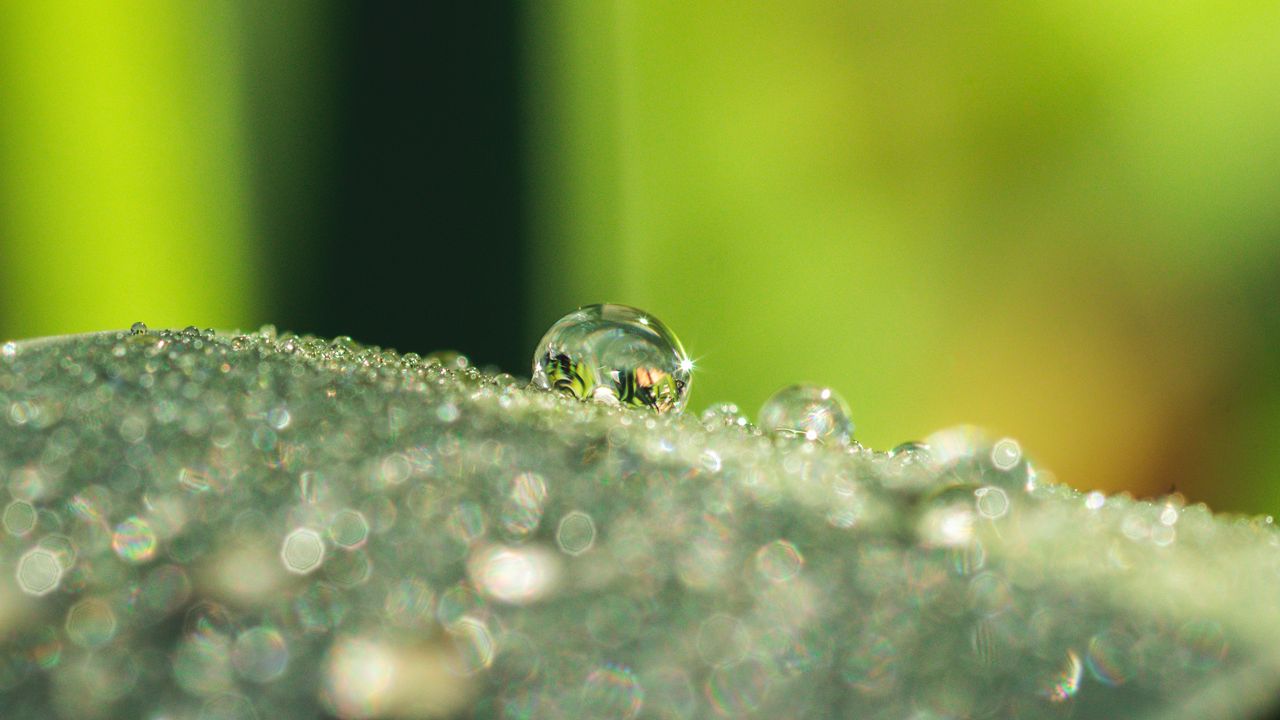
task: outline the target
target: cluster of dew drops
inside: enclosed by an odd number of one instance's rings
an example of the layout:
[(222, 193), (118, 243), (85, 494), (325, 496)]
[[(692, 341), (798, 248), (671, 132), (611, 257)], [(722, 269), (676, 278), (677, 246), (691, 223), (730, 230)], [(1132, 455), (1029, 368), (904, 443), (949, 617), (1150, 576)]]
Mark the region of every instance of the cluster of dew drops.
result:
[[(605, 304), (584, 306), (555, 322), (540, 341), (533, 355), (531, 385), (548, 393), (656, 415), (681, 416), (687, 406), (695, 365), (673, 332), (654, 316), (626, 305)], [(980, 572), (986, 560), (980, 542), (970, 542), (971, 507), (985, 520), (1008, 516), (1011, 500), (995, 485), (973, 488), (965, 485), (950, 488), (964, 495), (965, 512), (956, 512), (947, 488), (929, 491), (936, 504), (921, 503), (920, 538), (926, 547), (945, 548), (956, 576), (970, 576), (965, 597), (982, 617), (972, 636), (974, 654), (995, 663), (999, 624), (994, 618), (1015, 604), (1014, 591), (995, 571)], [(718, 403), (707, 408), (697, 420), (710, 431), (734, 429), (771, 436), (807, 449), (820, 446), (853, 454), (869, 453), (855, 438), (849, 406), (833, 389), (818, 385), (797, 384), (781, 388), (763, 404), (754, 423), (732, 403)], [(1078, 694), (1085, 666), (1103, 685), (1122, 685), (1139, 664), (1123, 641), (1131, 634), (1127, 626), (1120, 631), (1101, 629), (1063, 653), (1047, 654), (1048, 686), (1038, 691), (1056, 705)], [(541, 555), (498, 549), (477, 554), (467, 566), (484, 569), (483, 589), (501, 602), (519, 606), (541, 596), (550, 580), (537, 576)], [(890, 689), (899, 651), (882, 635), (871, 634), (850, 642), (844, 680), (875, 697), (874, 681)], [(589, 673), (581, 698), (627, 719), (637, 715), (645, 694), (635, 672), (611, 664)], [(736, 664), (718, 659), (706, 685), (708, 699), (722, 716), (742, 716), (742, 698), (762, 694), (752, 662)], [(1207, 619), (1164, 634), (1181, 638), (1188, 664), (1214, 668), (1223, 662), (1228, 644), (1221, 629)], [(1132, 540), (1162, 547), (1172, 544), (1181, 503), (1169, 502), (1150, 513), (1136, 507), (1120, 528)], [(285, 536), (279, 555), (290, 573), (308, 575), (324, 562), (325, 542), (316, 530), (298, 527)], [(795, 543), (777, 538), (761, 546), (755, 556), (756, 568), (771, 583), (786, 582), (798, 573), (805, 561)], [(15, 575), (29, 595), (45, 595), (57, 588), (61, 571), (53, 552), (39, 547), (21, 558)], [(880, 456), (890, 458), (893, 471), (902, 473), (956, 454), (943, 433), (928, 439), (933, 446), (909, 441)], [(158, 539), (147, 525), (131, 518), (117, 526), (111, 549), (133, 564), (155, 556)], [(556, 542), (566, 554), (577, 557), (592, 548), (597, 530), (589, 514), (576, 510), (564, 515), (556, 530)], [(697, 645), (744, 645), (742, 625), (719, 612), (699, 626)], [(370, 527), (358, 512), (341, 510), (329, 532), (335, 544), (345, 549), (363, 543)], [(1006, 437), (990, 447), (989, 461), (999, 472), (1027, 466), (1017, 443)], [(519, 475), (514, 496), (520, 508), (539, 507), (547, 491), (535, 472)], [(870, 542), (858, 551), (869, 569), (889, 573), (894, 553)], [(427, 364), (470, 372), (468, 358), (446, 350), (423, 357)], [(100, 625), (90, 603), (68, 620), (68, 630)], [(1042, 640), (1063, 634), (1043, 615), (1032, 616)], [(335, 677), (370, 675), (356, 663), (336, 664), (331, 669)], [(947, 586), (931, 575), (917, 579), (913, 592), (923, 593), (927, 579), (941, 596)], [(34, 525), (34, 519), (5, 512), (5, 528)], [(510, 523), (523, 534), (531, 531), (538, 521), (523, 514)], [(446, 402), (436, 413), (446, 423), (458, 419), (458, 407)], [(1107, 500), (1096, 491), (1083, 499), (1087, 510), (1099, 511)], [(850, 527), (842, 506), (826, 519), (838, 527)], [(187, 327), (179, 333), (189, 338), (213, 336), (213, 331)], [(797, 650), (791, 671), (816, 662)], [(648, 703), (659, 706), (662, 692), (658, 683), (650, 687)], [(501, 374), (493, 379), (502, 385), (516, 387), (516, 378)], [(897, 625), (870, 616), (868, 627), (886, 623), (888, 633)], [(0, 356), (12, 357), (16, 351), (12, 342), (0, 349)], [(297, 338), (282, 339), (279, 346), (291, 352)], [(265, 636), (246, 635), (251, 651)], [(132, 335), (147, 335), (147, 326), (136, 322)], [(734, 638), (733, 643), (703, 642), (723, 635)], [(270, 680), (284, 672), (282, 660), (270, 674)], [(347, 347), (351, 338), (337, 338), (334, 347)], [(896, 631), (909, 640), (912, 633), (905, 627)], [(491, 646), (483, 664), (494, 661)], [(1151, 657), (1176, 656), (1152, 650)], [(903, 561), (903, 568), (924, 568)], [(270, 681), (263, 672), (254, 681)]]
[[(688, 403), (694, 364), (673, 332), (660, 320), (641, 310), (618, 303), (585, 306), (559, 319), (542, 338), (533, 357), (533, 385), (544, 390), (564, 393), (579, 399), (617, 405), (644, 408), (660, 413), (681, 413)], [(700, 421), (710, 428), (733, 427), (812, 442), (847, 447), (852, 453), (865, 450), (854, 436), (855, 428), (848, 403), (832, 388), (813, 384), (792, 384), (773, 393), (761, 407), (756, 425), (732, 402), (717, 402), (703, 411)], [(920, 461), (929, 452), (926, 444), (914, 441), (900, 444), (889, 455), (909, 455)]]

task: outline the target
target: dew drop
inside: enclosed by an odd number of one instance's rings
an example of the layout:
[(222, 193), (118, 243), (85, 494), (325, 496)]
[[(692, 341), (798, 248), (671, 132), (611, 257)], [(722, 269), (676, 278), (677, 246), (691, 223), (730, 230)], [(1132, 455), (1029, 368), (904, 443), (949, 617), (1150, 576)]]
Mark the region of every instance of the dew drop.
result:
[(106, 644), (115, 636), (118, 623), (114, 612), (106, 601), (94, 597), (82, 601), (73, 606), (68, 613), (66, 621), (66, 633), (73, 643), (82, 647), (92, 648)]
[(297, 528), (286, 537), (281, 550), (281, 558), (286, 568), (291, 572), (298, 574), (308, 574), (320, 566), (324, 558), (324, 544), (320, 534), (313, 530), (306, 528)]
[(21, 557), (17, 565), (16, 576), (19, 587), (28, 594), (38, 596), (44, 595), (57, 588), (63, 573), (63, 567), (53, 552), (43, 547), (38, 547), (29, 551)]
[(146, 324), (140, 321), (132, 324), (130, 328), (130, 333), (133, 335), (139, 335), (148, 333), (148, 328)]
[(747, 428), (750, 424), (748, 417), (740, 411), (739, 406), (731, 402), (720, 402), (712, 405), (705, 409), (700, 418), (703, 425), (710, 429), (729, 427)]
[(463, 370), (470, 366), (470, 359), (465, 355), (453, 350), (442, 350), (427, 354), (423, 359), (427, 365), (438, 365), (448, 369), (457, 370)]
[(157, 535), (146, 520), (136, 516), (132, 516), (117, 525), (112, 536), (112, 547), (118, 556), (130, 563), (142, 563), (152, 558), (155, 553), (157, 542)]
[(285, 640), (279, 631), (272, 627), (264, 626), (251, 629), (237, 636), (231, 650), (231, 661), (238, 675), (246, 680), (256, 683), (268, 683), (280, 677), (285, 671), (289, 658), (288, 648)]
[(583, 306), (552, 325), (539, 343), (533, 358), (533, 383), (539, 388), (565, 393), (579, 399), (589, 399), (607, 403), (649, 408), (658, 412), (682, 411), (688, 401), (693, 365), (676, 336), (659, 320), (636, 308), (614, 304)]
[(556, 541), (561, 550), (567, 554), (574, 556), (581, 555), (591, 548), (594, 543), (596, 531), (595, 524), (590, 516), (580, 511), (572, 511), (563, 517), (559, 524), (556, 535)]
[(853, 440), (854, 426), (847, 403), (831, 388), (813, 385), (792, 385), (775, 392), (762, 406), (759, 418), (761, 429), (774, 433), (800, 437), (812, 441), (832, 441), (846, 445)]
[(593, 670), (588, 676), (582, 689), (581, 702), (581, 717), (591, 719), (630, 720), (638, 715), (643, 705), (644, 691), (635, 673), (626, 667), (617, 665), (606, 665)]

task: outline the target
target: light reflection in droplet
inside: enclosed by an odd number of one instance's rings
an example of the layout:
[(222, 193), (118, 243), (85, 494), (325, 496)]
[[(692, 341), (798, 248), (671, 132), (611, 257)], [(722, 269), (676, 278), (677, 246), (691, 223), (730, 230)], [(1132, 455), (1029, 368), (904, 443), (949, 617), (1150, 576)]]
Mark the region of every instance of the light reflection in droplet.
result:
[(554, 588), (559, 573), (557, 557), (540, 546), (529, 546), (513, 548), (494, 545), (482, 548), (472, 554), (468, 562), (468, 573), (476, 587), (494, 599), (510, 604), (526, 604), (542, 598)]
[(19, 537), (26, 536), (36, 527), (38, 516), (34, 506), (23, 500), (14, 500), (6, 506), (1, 519), (5, 530), (10, 534)]
[(1074, 650), (1068, 650), (1063, 665), (1053, 676), (1043, 691), (1045, 695), (1051, 702), (1060, 703), (1065, 702), (1073, 698), (1079, 690), (1083, 667), (1079, 657)]
[(131, 563), (144, 563), (155, 555), (157, 540), (156, 534), (147, 521), (137, 516), (133, 516), (120, 523), (115, 527), (112, 539), (112, 547), (118, 556)]
[(117, 627), (117, 618), (107, 601), (96, 598), (89, 598), (78, 603), (69, 610), (66, 621), (66, 629), (68, 638), (77, 645), (88, 648), (98, 647), (108, 642), (114, 637)]
[(350, 550), (362, 547), (366, 542), (370, 529), (369, 525), (362, 513), (352, 509), (344, 509), (336, 513), (329, 525), (328, 532), (330, 539), (339, 547)]

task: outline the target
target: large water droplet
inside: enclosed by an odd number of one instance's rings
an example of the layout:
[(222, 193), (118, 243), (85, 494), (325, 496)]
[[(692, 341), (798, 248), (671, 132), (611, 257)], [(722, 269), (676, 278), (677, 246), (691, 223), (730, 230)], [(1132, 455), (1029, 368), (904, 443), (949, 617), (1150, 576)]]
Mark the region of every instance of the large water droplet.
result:
[(533, 358), (533, 383), (538, 387), (568, 393), (580, 399), (591, 399), (608, 403), (650, 408), (658, 412), (681, 411), (687, 403), (693, 365), (676, 336), (659, 320), (635, 308), (614, 304), (586, 306), (569, 314), (552, 325), (539, 344)]
[(807, 440), (825, 441), (829, 440), (844, 444), (852, 442), (854, 429), (847, 403), (831, 388), (812, 385), (792, 385), (775, 392), (762, 406), (759, 417), (760, 427), (766, 431), (802, 437)]

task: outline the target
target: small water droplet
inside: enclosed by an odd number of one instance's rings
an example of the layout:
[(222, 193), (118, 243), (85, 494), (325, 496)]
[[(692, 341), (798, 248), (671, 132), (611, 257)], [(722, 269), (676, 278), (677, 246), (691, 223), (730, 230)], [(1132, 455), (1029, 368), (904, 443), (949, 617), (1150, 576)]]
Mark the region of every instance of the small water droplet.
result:
[(450, 350), (443, 350), (430, 353), (423, 358), (426, 365), (439, 365), (446, 368), (456, 370), (461, 370), (469, 367), (470, 361), (467, 356), (456, 351)]
[(140, 321), (132, 324), (130, 328), (130, 333), (133, 335), (139, 335), (148, 333), (148, 328), (146, 324)]
[(189, 337), (197, 337), (200, 335), (200, 331), (195, 325), (190, 325), (185, 327), (182, 331), (182, 335)]
[(796, 436), (812, 441), (832, 440), (845, 445), (853, 439), (854, 428), (848, 405), (832, 388), (813, 385), (792, 385), (775, 392), (763, 405), (760, 412), (760, 425), (762, 429), (780, 434)]
[(660, 321), (638, 309), (623, 305), (605, 304), (583, 307), (561, 318), (544, 335), (534, 354), (532, 380), (537, 387), (569, 394), (579, 399), (590, 399), (607, 403), (649, 408), (659, 412), (682, 411), (688, 400), (693, 365), (676, 336)]
[(1010, 470), (1021, 460), (1022, 452), (1019, 443), (1011, 438), (1003, 438), (995, 443), (991, 451), (991, 461), (999, 470)]
[(910, 441), (899, 444), (888, 453), (890, 469), (895, 473), (900, 474), (926, 469), (932, 465), (932, 455), (927, 444), (916, 441)]
[(734, 427), (747, 428), (750, 424), (748, 417), (740, 411), (739, 406), (731, 402), (721, 402), (713, 404), (704, 410), (700, 418), (703, 425), (710, 429), (725, 427)]

